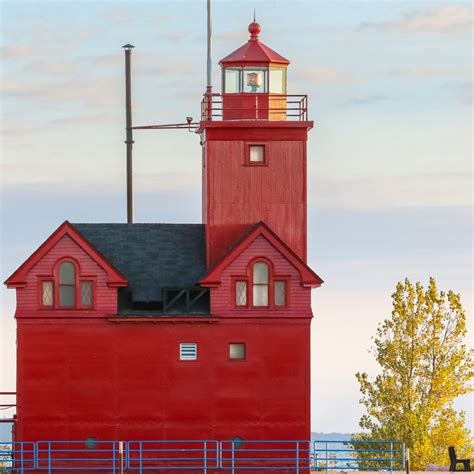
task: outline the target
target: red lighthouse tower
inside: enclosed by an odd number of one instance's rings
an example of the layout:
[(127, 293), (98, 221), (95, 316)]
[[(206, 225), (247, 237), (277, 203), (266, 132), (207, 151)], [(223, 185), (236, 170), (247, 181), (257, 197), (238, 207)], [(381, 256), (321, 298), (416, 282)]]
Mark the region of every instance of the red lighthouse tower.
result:
[(245, 327), (254, 338), (263, 371), (258, 375), (268, 379), (257, 383), (257, 400), (268, 400), (262, 404), (260, 436), (281, 439), (290, 434), (291, 439), (310, 439), (310, 324), (312, 316), (310, 293), (312, 288), (320, 286), (322, 280), (306, 265), (307, 225), (306, 153), (308, 132), (314, 125), (307, 118), (307, 96), (287, 94), (287, 68), (290, 62), (260, 41), (260, 25), (254, 22), (249, 25), (250, 38), (245, 44), (220, 61), (222, 72), (222, 93), (204, 96), (200, 128), (203, 151), (203, 222), (205, 226), (206, 255), (209, 272), (201, 281), (201, 285), (210, 287), (211, 313), (220, 315), (229, 326), (228, 337)]
[[(212, 453), (215, 472), (229, 472), (229, 457), (242, 443), (293, 440), (297, 447), (297, 468), (299, 441), (310, 440), (310, 358), (311, 290), (323, 282), (306, 264), (306, 148), (308, 132), (314, 124), (307, 120), (306, 96), (287, 95), (287, 69), (289, 61), (259, 41), (260, 27), (255, 21), (249, 26), (250, 40), (222, 61), (222, 94), (205, 93), (199, 130), (203, 151), (203, 224), (72, 224), (65, 221), (5, 282), (17, 291), (17, 382), (18, 404), (15, 439), (35, 445), (36, 465), (50, 466), (56, 454), (65, 470), (77, 466), (79, 447), (109, 446), (115, 463), (117, 443), (126, 443), (126, 464), (162, 468), (151, 448), (142, 452), (142, 444), (200, 440), (205, 464)], [(78, 447), (71, 462), (58, 440), (75, 442)], [(181, 449), (171, 450), (178, 457)]]
[(250, 38), (247, 43), (220, 61), (222, 69), (222, 94), (206, 98), (201, 128), (203, 139), (203, 221), (206, 225), (206, 248), (208, 265), (213, 266), (240, 234), (252, 224), (263, 220), (301, 259), (306, 260), (306, 218), (307, 210), (306, 187), (306, 154), (307, 134), (314, 124), (307, 120), (306, 96), (287, 95), (287, 68), (289, 61), (262, 43), (259, 38), (260, 25), (254, 22), (249, 25)]

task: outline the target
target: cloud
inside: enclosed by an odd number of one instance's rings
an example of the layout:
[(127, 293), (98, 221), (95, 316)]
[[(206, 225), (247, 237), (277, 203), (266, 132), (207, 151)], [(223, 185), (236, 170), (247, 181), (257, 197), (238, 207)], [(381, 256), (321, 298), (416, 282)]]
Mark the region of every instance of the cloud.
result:
[(94, 37), (96, 37), (100, 31), (99, 29), (95, 28), (87, 27), (89, 28), (84, 28), (78, 31), (77, 35), (81, 38), (84, 39)]
[(376, 95), (372, 95), (368, 96), (364, 96), (351, 98), (346, 102), (350, 105), (369, 105), (377, 103), (388, 100), (388, 96)]
[(389, 75), (401, 77), (422, 78), (433, 77), (441, 75), (446, 72), (438, 68), (418, 67), (411, 68), (407, 68), (397, 69), (389, 71)]
[(378, 176), (348, 179), (316, 175), (309, 178), (316, 184), (310, 191), (310, 197), (309, 201), (318, 202), (321, 207), (359, 208), (404, 207), (471, 206), (471, 177), (469, 172), (428, 173), (420, 174), (385, 176)]
[(444, 89), (450, 89), (461, 101), (463, 103), (470, 106), (473, 102), (474, 94), (474, 82), (472, 79), (468, 79), (468, 80), (448, 82), (444, 84)]
[(365, 29), (381, 31), (392, 31), (421, 33), (426, 32), (444, 33), (449, 32), (467, 32), (472, 31), (473, 21), (473, 10), (470, 6), (458, 4), (459, 5), (448, 5), (433, 9), (415, 12), (406, 13), (400, 18), (390, 21), (374, 23), (364, 23), (360, 25), (360, 29)]
[(111, 23), (115, 24), (133, 21), (133, 19), (128, 12), (122, 9), (117, 8), (113, 9), (104, 10), (100, 16)]
[(15, 46), (5, 46), (0, 48), (0, 57), (3, 59), (31, 59), (36, 57), (39, 55), (40, 49), (32, 45), (17, 45)]
[(470, 80), (459, 84), (459, 88), (461, 96), (464, 102), (469, 103), (467, 104), (472, 104), (474, 95), (474, 81)]
[(119, 82), (111, 87), (111, 81), (106, 78), (90, 80), (66, 80), (58, 82), (31, 80), (30, 79), (4, 79), (0, 85), (0, 90), (5, 98), (12, 98), (19, 100), (36, 101), (46, 103), (54, 103), (59, 102), (64, 104), (68, 102), (74, 102), (84, 104), (90, 106), (111, 105), (115, 105), (119, 104), (122, 97), (121, 88), (119, 93)]
[(27, 72), (56, 75), (55, 76), (63, 74), (70, 74), (74, 72), (75, 68), (72, 62), (55, 62), (55, 63), (39, 60), (29, 62), (25, 66), (23, 71)]
[(7, 60), (15, 60), (19, 61), (26, 60), (33, 60), (44, 57), (51, 57), (54, 55), (58, 55), (65, 54), (70, 52), (73, 44), (71, 40), (58, 37), (50, 42), (55, 44), (45, 44), (49, 41), (37, 39), (38, 44), (41, 43), (41, 47), (36, 46), (36, 44), (29, 44), (9, 45), (0, 47), (0, 58)]
[(163, 23), (171, 21), (171, 17), (167, 15), (148, 15), (145, 17), (145, 21), (154, 25), (162, 24)]
[(308, 81), (319, 83), (343, 83), (352, 82), (353, 78), (347, 73), (332, 68), (318, 67), (310, 67), (295, 73), (295, 77), (297, 80)]

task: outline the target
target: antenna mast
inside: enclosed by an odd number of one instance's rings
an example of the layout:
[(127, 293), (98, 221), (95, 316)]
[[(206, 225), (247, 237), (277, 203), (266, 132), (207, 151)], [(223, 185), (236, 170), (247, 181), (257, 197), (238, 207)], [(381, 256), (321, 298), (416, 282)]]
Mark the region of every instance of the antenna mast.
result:
[(212, 13), (211, 0), (207, 0), (207, 93), (212, 93)]
[(134, 46), (130, 44), (127, 44), (123, 46), (125, 54), (125, 78), (126, 100), (126, 170), (127, 192), (127, 223), (129, 224), (133, 223), (133, 182), (132, 159), (133, 134), (132, 123), (132, 112), (131, 89), (131, 53)]

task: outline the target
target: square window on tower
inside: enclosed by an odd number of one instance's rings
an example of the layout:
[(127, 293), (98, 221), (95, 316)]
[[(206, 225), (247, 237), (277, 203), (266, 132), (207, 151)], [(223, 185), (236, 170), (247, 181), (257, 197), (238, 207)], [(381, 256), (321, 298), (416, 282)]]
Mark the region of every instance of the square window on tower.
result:
[(248, 156), (248, 160), (250, 164), (254, 164), (260, 165), (265, 164), (265, 146), (263, 145), (249, 145)]

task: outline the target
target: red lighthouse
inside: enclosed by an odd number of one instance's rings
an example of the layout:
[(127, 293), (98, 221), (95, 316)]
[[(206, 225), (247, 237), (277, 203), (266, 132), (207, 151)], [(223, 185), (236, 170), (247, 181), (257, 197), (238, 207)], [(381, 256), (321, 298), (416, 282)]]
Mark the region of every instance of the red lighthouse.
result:
[(287, 68), (290, 62), (260, 41), (260, 26), (254, 22), (249, 26), (250, 38), (247, 43), (222, 60), (222, 94), (205, 94), (199, 131), (203, 150), (203, 224), (62, 224), (5, 283), (17, 291), (18, 359), (18, 410), (15, 431), (16, 441), (72, 440), (80, 442), (155, 440), (310, 440), (310, 356), (311, 290), (323, 282), (306, 264), (307, 225), (306, 156), (307, 134), (314, 124), (307, 120), (306, 96), (287, 95)]
[(201, 125), (204, 152), (203, 173), (203, 221), (206, 225), (206, 239), (207, 261), (210, 266), (214, 265), (225, 251), (247, 227), (262, 220), (302, 259), (306, 261), (306, 152), (307, 134), (314, 124), (307, 120), (306, 97), (287, 95), (287, 68), (289, 61), (262, 43), (259, 38), (260, 27), (256, 22), (249, 25), (250, 38), (247, 43), (221, 60), (223, 94), (214, 96)]

